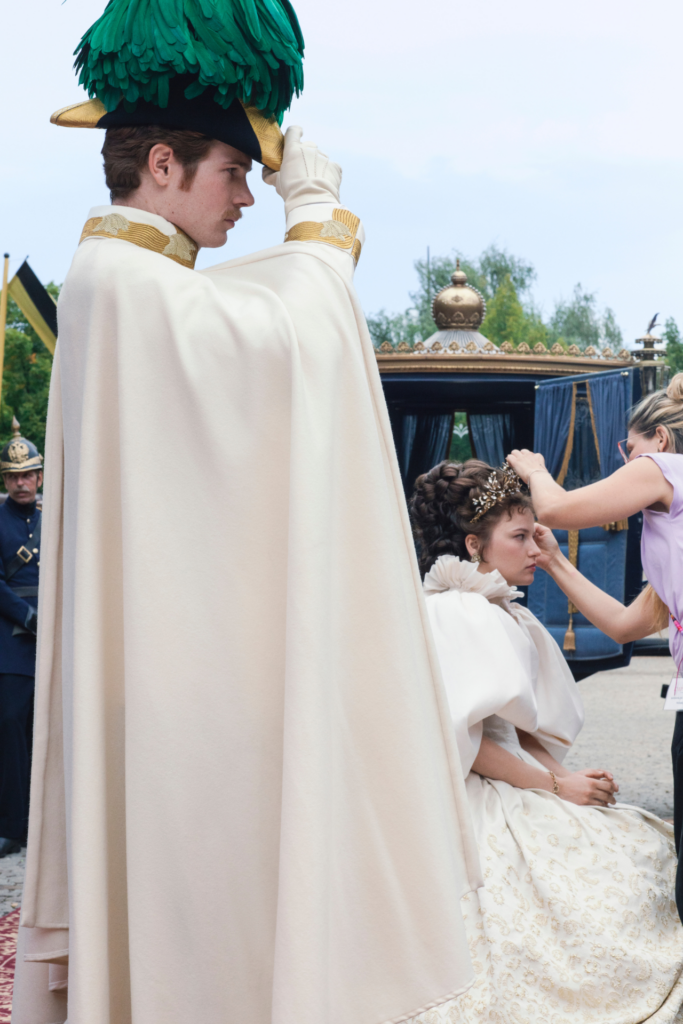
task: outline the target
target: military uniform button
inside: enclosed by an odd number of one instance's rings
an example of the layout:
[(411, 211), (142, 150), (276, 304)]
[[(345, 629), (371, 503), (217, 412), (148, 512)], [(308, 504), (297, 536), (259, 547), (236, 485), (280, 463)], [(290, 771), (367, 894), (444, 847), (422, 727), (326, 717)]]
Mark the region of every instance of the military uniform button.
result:
[(38, 554), (39, 552), (39, 550), (37, 549), (33, 549), (33, 554)]

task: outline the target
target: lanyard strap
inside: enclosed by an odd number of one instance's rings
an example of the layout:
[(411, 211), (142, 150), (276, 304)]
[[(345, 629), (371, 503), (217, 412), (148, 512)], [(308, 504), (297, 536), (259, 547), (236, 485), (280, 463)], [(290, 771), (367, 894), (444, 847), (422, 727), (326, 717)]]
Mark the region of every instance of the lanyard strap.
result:
[[(5, 580), (8, 583), (21, 568), (33, 560), (34, 556), (31, 550), (22, 545), (11, 560), (4, 566)], [(38, 516), (37, 522), (33, 530), (32, 538), (30, 539), (31, 547), (39, 549), (40, 545), (42, 521), (42, 510)]]

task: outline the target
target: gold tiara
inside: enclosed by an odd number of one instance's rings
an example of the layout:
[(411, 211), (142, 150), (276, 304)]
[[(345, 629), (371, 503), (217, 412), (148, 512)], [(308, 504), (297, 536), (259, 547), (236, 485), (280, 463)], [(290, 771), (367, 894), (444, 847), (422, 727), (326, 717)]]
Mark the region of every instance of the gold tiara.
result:
[[(497, 470), (492, 471), (483, 487), (484, 492), (481, 497), (471, 499), (477, 511), (470, 521), (475, 522), (489, 510), (501, 501), (507, 496), (521, 491), (523, 485), (522, 481), (509, 464), (506, 463)], [(502, 474), (503, 479), (500, 481), (498, 474)]]

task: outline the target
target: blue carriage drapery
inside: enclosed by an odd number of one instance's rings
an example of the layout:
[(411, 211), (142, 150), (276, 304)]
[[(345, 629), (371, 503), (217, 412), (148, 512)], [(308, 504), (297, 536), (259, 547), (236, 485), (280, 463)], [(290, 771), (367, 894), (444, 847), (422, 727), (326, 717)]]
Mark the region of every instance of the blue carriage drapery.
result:
[(544, 454), (546, 466), (554, 479), (559, 476), (567, 447), (572, 419), (574, 392), (573, 382), (558, 380), (540, 384), (537, 389), (535, 407), (534, 451)]
[(513, 419), (509, 413), (471, 413), (468, 418), (471, 439), (476, 457), (494, 467), (500, 466), (504, 461), (508, 453), (516, 447), (516, 443)]
[[(547, 467), (555, 479), (569, 488), (581, 486), (596, 478), (610, 476), (622, 463), (616, 442), (625, 436), (633, 392), (633, 371), (614, 370), (594, 375), (585, 375), (539, 383), (536, 394), (534, 448), (544, 455)], [(576, 611), (551, 578), (539, 569), (536, 582), (529, 590), (529, 607), (546, 626), (572, 661), (584, 661), (614, 658), (622, 654), (622, 647), (598, 630)], [(590, 580), (620, 601), (624, 601), (627, 537), (624, 522), (580, 531), (573, 537), (565, 531), (554, 531), (561, 547)]]
[(561, 380), (552, 380), (538, 385), (535, 407), (534, 449), (543, 454), (549, 471), (559, 482), (563, 482), (563, 467), (565, 474), (574, 439), (571, 435), (575, 424), (576, 406), (579, 385), (584, 385), (591, 410), (591, 416), (602, 479), (609, 476), (622, 464), (616, 443), (625, 436), (632, 393), (632, 371), (615, 370), (593, 375), (584, 375)]
[(453, 413), (437, 414), (404, 414), (390, 412), (391, 425), (404, 489), (407, 499), (413, 492), (416, 478), (447, 457), (451, 438), (453, 419)]
[[(412, 495), (416, 478), (430, 469), (448, 456), (453, 424), (453, 413), (422, 414), (390, 412), (392, 430), (405, 493), (408, 498)], [(477, 457), (493, 466), (501, 465), (509, 451), (516, 446), (513, 418), (509, 413), (469, 414), (468, 420), (473, 447)]]
[(623, 464), (618, 448), (618, 442), (626, 435), (628, 418), (632, 400), (632, 371), (603, 372), (588, 383), (590, 389), (600, 456), (600, 471), (603, 478), (609, 476)]

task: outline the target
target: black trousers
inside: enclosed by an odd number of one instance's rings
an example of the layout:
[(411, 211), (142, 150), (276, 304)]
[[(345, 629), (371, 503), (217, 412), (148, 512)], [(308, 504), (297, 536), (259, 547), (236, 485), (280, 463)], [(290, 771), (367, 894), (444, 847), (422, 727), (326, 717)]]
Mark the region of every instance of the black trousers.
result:
[(671, 748), (674, 780), (674, 828), (676, 847), (679, 858), (676, 880), (676, 902), (679, 914), (683, 922), (683, 859), (682, 842), (683, 820), (683, 712), (677, 712)]
[(33, 726), (34, 676), (0, 673), (0, 838), (21, 839), (25, 836), (28, 822), (29, 792)]

